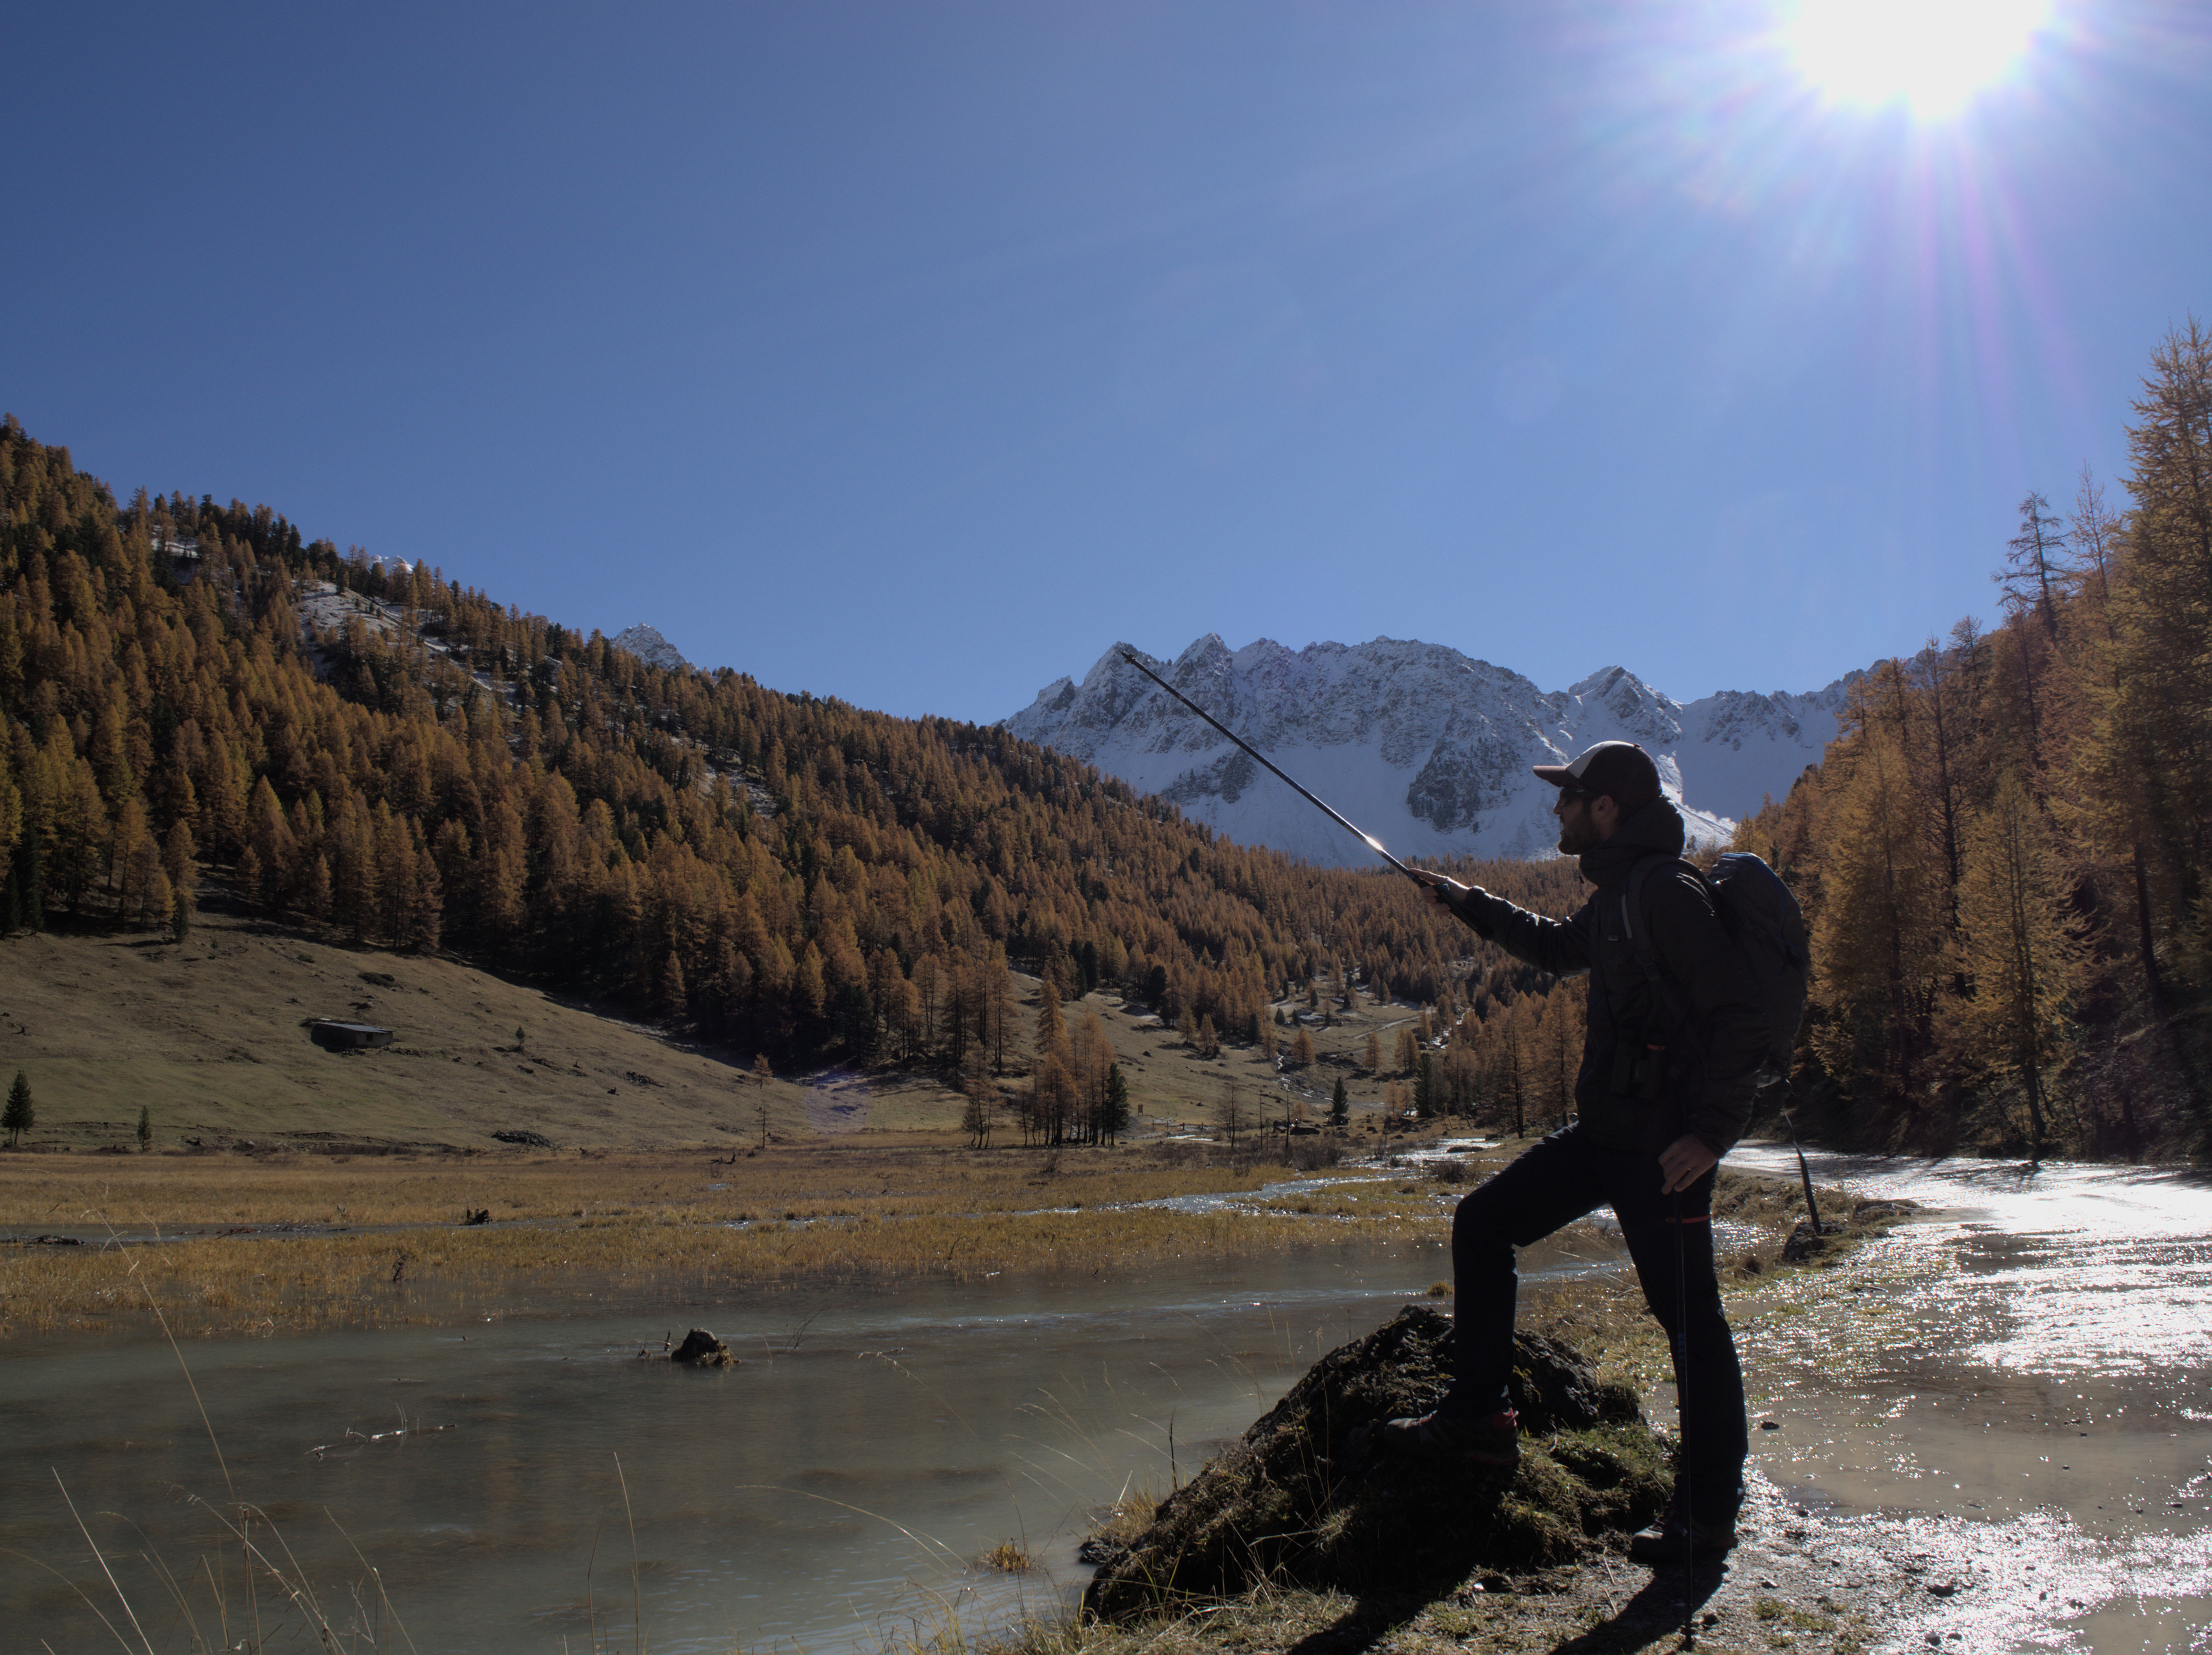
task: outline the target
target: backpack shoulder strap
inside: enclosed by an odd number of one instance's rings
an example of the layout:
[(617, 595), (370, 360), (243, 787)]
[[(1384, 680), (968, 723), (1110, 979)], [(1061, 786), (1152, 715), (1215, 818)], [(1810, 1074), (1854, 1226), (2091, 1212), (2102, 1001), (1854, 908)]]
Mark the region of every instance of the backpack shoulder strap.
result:
[(1703, 885), (1705, 878), (1695, 865), (1680, 858), (1657, 852), (1636, 863), (1622, 890), (1622, 918), (1624, 928), (1647, 975), (1656, 979), (1666, 974), (1657, 955), (1655, 937), (1650, 922), (1645, 893), (1650, 877), (1656, 870), (1685, 869)]
[(1632, 943), (1639, 964), (1655, 992), (1678, 1016), (1682, 1009), (1680, 993), (1658, 955), (1654, 931), (1649, 918), (1646, 890), (1650, 877), (1656, 872), (1685, 869), (1704, 886), (1705, 875), (1685, 858), (1656, 852), (1637, 862), (1624, 886), (1621, 900), (1623, 929)]

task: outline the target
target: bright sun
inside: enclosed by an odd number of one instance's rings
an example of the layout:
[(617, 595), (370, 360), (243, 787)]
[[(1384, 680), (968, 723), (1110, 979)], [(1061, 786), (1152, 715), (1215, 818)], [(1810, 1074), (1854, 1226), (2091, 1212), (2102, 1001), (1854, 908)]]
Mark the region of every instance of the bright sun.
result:
[(1869, 107), (1901, 100), (1922, 118), (1950, 114), (2014, 65), (2050, 11), (2049, 0), (1802, 0), (1787, 29), (1790, 52), (1800, 70), (1833, 102)]

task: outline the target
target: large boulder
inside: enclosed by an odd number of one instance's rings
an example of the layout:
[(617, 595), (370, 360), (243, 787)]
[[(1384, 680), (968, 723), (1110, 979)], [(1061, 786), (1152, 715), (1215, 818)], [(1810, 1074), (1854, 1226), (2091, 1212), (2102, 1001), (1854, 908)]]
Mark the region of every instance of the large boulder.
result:
[(695, 1328), (689, 1330), (682, 1343), (670, 1354), (670, 1360), (676, 1363), (708, 1367), (726, 1367), (742, 1365), (741, 1361), (732, 1353), (723, 1341), (708, 1331)]
[(1601, 1379), (1572, 1347), (1540, 1335), (1517, 1335), (1510, 1388), (1523, 1428), (1521, 1464), (1511, 1473), (1396, 1457), (1382, 1447), (1376, 1428), (1388, 1418), (1427, 1412), (1443, 1396), (1450, 1378), (1452, 1323), (1430, 1306), (1409, 1306), (1379, 1330), (1325, 1356), (1235, 1444), (1158, 1507), (1151, 1525), (1124, 1549), (1108, 1555), (1084, 1596), (1087, 1610), (1118, 1621), (1196, 1598), (1231, 1597), (1267, 1581), (1361, 1592), (1446, 1587), (1482, 1571), (1521, 1572), (1569, 1561), (1605, 1534), (1642, 1527), (1663, 1508), (1669, 1484), (1666, 1456), (1626, 1384)]

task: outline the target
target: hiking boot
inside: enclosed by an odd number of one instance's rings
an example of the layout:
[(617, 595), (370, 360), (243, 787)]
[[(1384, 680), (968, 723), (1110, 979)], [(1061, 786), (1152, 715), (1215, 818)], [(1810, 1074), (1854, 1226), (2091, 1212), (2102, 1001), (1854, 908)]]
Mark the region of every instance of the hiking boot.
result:
[(1510, 1408), (1480, 1421), (1437, 1412), (1418, 1417), (1390, 1419), (1381, 1429), (1384, 1445), (1395, 1452), (1412, 1457), (1431, 1457), (1468, 1464), (1510, 1470), (1518, 1464), (1518, 1415)]
[(1738, 1537), (1733, 1514), (1711, 1520), (1685, 1521), (1679, 1500), (1672, 1502), (1663, 1517), (1631, 1537), (1627, 1553), (1632, 1561), (1657, 1567), (1681, 1563), (1686, 1553), (1693, 1561), (1720, 1556), (1735, 1546)]

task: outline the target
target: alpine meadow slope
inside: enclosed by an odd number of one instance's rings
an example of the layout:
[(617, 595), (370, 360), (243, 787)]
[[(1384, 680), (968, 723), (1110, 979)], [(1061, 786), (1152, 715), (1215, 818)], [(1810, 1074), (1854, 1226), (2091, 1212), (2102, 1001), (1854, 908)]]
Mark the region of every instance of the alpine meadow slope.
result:
[[(1523, 676), (1436, 645), (1381, 639), (1355, 646), (1322, 641), (1295, 652), (1266, 639), (1234, 651), (1212, 633), (1193, 642), (1170, 665), (1136, 651), (1146, 664), (1401, 855), (1527, 858), (1552, 853), (1553, 791), (1530, 774), (1533, 764), (1559, 761), (1602, 739), (1635, 740), (1655, 755), (1667, 792), (1682, 807), (1695, 844), (1725, 846), (1736, 823), (1786, 793), (1834, 737), (1855, 673), (1807, 694), (1727, 691), (1686, 703), (1672, 700), (1619, 666), (1603, 668), (1562, 692), (1546, 693)], [(1243, 844), (1264, 845), (1320, 865), (1367, 866), (1370, 855), (1130, 666), (1119, 643), (1102, 655), (1079, 685), (1062, 677), (1003, 727), (1181, 805), (1186, 814)]]

